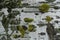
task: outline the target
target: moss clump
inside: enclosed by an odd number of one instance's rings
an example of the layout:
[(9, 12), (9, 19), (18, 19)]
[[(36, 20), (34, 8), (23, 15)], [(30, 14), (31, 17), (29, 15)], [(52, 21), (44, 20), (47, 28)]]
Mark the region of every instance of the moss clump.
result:
[(41, 6), (39, 6), (40, 13), (41, 11), (43, 13), (48, 12), (48, 11), (50, 7), (50, 5), (49, 5), (45, 3), (46, 4), (42, 4)]
[(48, 22), (49, 22), (53, 19), (49, 16), (46, 16), (46, 19), (44, 19)]
[(30, 24), (29, 26), (28, 24), (28, 31), (32, 32), (33, 31), (37, 31), (35, 29), (36, 27), (35, 26)]
[(12, 36), (14, 37), (12, 38), (19, 38), (21, 36), (16, 34)]
[(26, 30), (24, 30), (22, 26), (17, 26), (17, 30), (20, 31), (21, 35), (22, 39), (23, 38)]
[(31, 18), (24, 18), (24, 21), (29, 23), (33, 21), (33, 19)]

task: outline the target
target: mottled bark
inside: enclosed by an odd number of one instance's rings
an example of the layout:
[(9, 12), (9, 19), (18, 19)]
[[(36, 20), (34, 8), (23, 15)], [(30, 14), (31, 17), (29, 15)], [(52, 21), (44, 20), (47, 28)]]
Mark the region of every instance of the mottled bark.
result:
[(54, 40), (55, 31), (54, 30), (54, 26), (52, 24), (48, 23), (47, 26), (47, 32), (50, 39), (50, 40)]

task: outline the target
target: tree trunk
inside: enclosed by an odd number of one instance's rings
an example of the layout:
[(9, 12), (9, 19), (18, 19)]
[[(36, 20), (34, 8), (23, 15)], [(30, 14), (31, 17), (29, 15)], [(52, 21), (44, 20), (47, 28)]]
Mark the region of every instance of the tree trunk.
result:
[(47, 31), (49, 38), (49, 40), (54, 40), (54, 29), (51, 23), (49, 22), (48, 21), (47, 27)]

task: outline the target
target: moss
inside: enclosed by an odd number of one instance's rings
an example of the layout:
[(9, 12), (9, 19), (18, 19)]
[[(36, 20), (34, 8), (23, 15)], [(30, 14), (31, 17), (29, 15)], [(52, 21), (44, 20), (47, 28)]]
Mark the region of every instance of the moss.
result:
[(17, 28), (18, 32), (19, 30), (21, 34), (22, 39), (23, 38), (26, 30), (23, 29), (23, 27), (18, 25)]
[(13, 35), (14, 38), (17, 38), (17, 35)]
[(28, 31), (32, 32), (33, 30), (34, 32), (36, 27), (35, 26), (30, 24), (29, 26), (28, 24)]
[(50, 5), (49, 5), (45, 3), (46, 4), (42, 4), (41, 6), (39, 6), (40, 13), (41, 11), (43, 13), (48, 12), (48, 11), (50, 7)]
[(12, 38), (19, 38), (21, 36), (16, 34), (12, 36), (14, 37)]
[(53, 19), (49, 16), (46, 16), (46, 19), (44, 19), (48, 22), (49, 22)]
[(31, 18), (24, 18), (24, 21), (29, 23), (33, 21), (33, 19)]

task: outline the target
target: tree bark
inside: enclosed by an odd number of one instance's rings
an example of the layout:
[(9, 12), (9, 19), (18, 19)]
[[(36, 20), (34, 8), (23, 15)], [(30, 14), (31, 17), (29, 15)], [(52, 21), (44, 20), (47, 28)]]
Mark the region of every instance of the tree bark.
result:
[(49, 40), (54, 40), (54, 29), (51, 23), (49, 22), (48, 21), (47, 27), (47, 31), (49, 38)]

